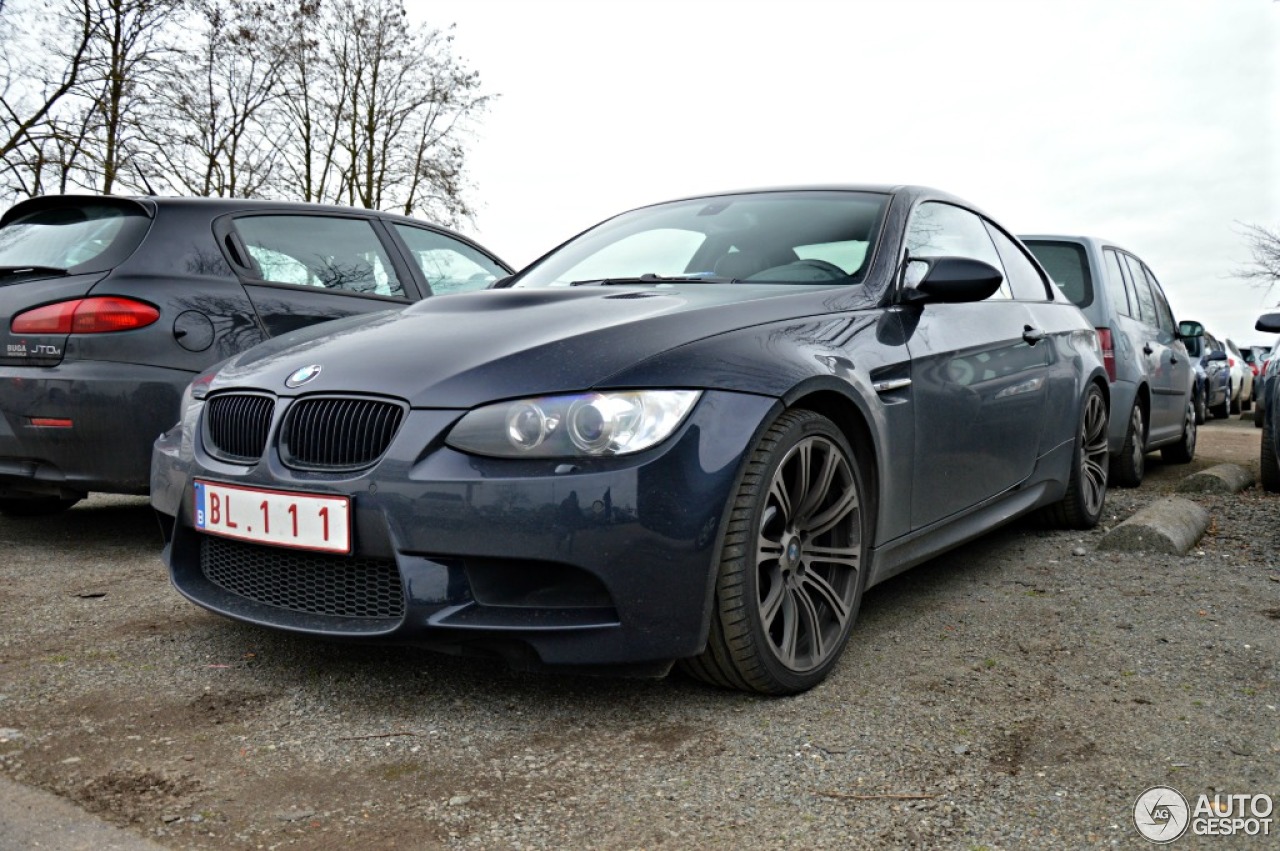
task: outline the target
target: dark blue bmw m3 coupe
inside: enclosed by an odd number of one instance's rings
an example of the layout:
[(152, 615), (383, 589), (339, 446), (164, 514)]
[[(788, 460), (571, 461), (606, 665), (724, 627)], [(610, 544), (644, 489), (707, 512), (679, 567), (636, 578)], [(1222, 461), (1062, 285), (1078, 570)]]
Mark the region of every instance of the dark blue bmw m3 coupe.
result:
[(261, 344), (196, 379), (185, 393), (182, 421), (154, 446), (151, 503), (172, 521), (164, 555), (176, 589), (197, 604), (237, 620), (319, 637), (411, 644), (503, 656), (519, 665), (662, 675), (674, 665), (711, 684), (767, 694), (798, 693), (823, 681), (842, 655), (866, 588), (1011, 519), (1035, 511), (1056, 524), (1084, 529), (1098, 523), (1107, 489), (1108, 385), (1095, 332), (1016, 239), (975, 207), (927, 188), (863, 186), (746, 191), (683, 199), (623, 213), (573, 238), (499, 286), (291, 332)]

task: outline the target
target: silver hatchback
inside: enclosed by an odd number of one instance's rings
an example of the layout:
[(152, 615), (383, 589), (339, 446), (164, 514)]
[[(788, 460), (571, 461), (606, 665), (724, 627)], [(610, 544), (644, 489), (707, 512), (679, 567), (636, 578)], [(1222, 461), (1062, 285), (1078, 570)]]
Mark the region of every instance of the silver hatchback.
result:
[(1193, 402), (1194, 367), (1183, 341), (1203, 335), (1203, 326), (1196, 322), (1176, 323), (1167, 299), (1151, 269), (1134, 254), (1106, 240), (1087, 236), (1031, 235), (1020, 237), (1068, 298), (1078, 306), (1098, 331), (1111, 388), (1112, 414), (1110, 421), (1111, 483), (1135, 488), (1143, 480), (1146, 453), (1159, 448), (1165, 461), (1184, 463), (1193, 460), (1196, 440), (1196, 420)]

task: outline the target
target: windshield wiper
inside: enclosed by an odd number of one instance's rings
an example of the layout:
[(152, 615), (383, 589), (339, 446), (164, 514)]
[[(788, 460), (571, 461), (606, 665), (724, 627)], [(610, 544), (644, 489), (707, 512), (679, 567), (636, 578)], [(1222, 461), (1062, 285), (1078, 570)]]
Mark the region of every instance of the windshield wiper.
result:
[(60, 267), (40, 265), (26, 265), (24, 266), (0, 266), (0, 275), (7, 275), (29, 273), (59, 275), (67, 275), (70, 270)]
[(739, 283), (738, 279), (707, 274), (700, 274), (669, 276), (664, 276), (651, 273), (646, 273), (639, 276), (625, 277), (612, 277), (580, 280), (570, 282), (569, 286), (603, 286), (636, 284), (682, 282), (707, 283)]

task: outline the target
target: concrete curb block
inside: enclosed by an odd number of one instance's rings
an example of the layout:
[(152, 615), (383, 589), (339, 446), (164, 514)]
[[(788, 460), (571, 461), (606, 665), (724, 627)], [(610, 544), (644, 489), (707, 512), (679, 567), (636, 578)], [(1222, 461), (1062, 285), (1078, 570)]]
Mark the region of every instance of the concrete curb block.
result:
[(1197, 493), (1213, 493), (1224, 494), (1235, 493), (1255, 485), (1255, 477), (1251, 471), (1236, 464), (1224, 463), (1186, 476), (1178, 486), (1178, 492)]
[(1177, 555), (1185, 554), (1200, 538), (1208, 527), (1210, 519), (1207, 510), (1195, 503), (1180, 497), (1168, 497), (1145, 507), (1107, 533), (1098, 546), (1099, 550), (1130, 552), (1144, 551)]

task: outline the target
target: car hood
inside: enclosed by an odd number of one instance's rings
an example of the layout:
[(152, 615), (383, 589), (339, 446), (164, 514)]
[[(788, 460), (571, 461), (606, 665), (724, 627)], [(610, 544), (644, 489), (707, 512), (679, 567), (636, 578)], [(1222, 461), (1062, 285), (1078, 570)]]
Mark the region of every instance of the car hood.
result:
[[(701, 284), (654, 287), (593, 286), (568, 289), (507, 289), (431, 297), (403, 310), (339, 320), (277, 337), (226, 362), (210, 385), (210, 392), (235, 387), (253, 387), (280, 393), (371, 392), (405, 398), (415, 407), (468, 408), (493, 400), (582, 390), (608, 383), (609, 376), (673, 348), (740, 328), (856, 307), (865, 299), (860, 286)], [(317, 375), (291, 392), (284, 382), (301, 368), (319, 366)]]

